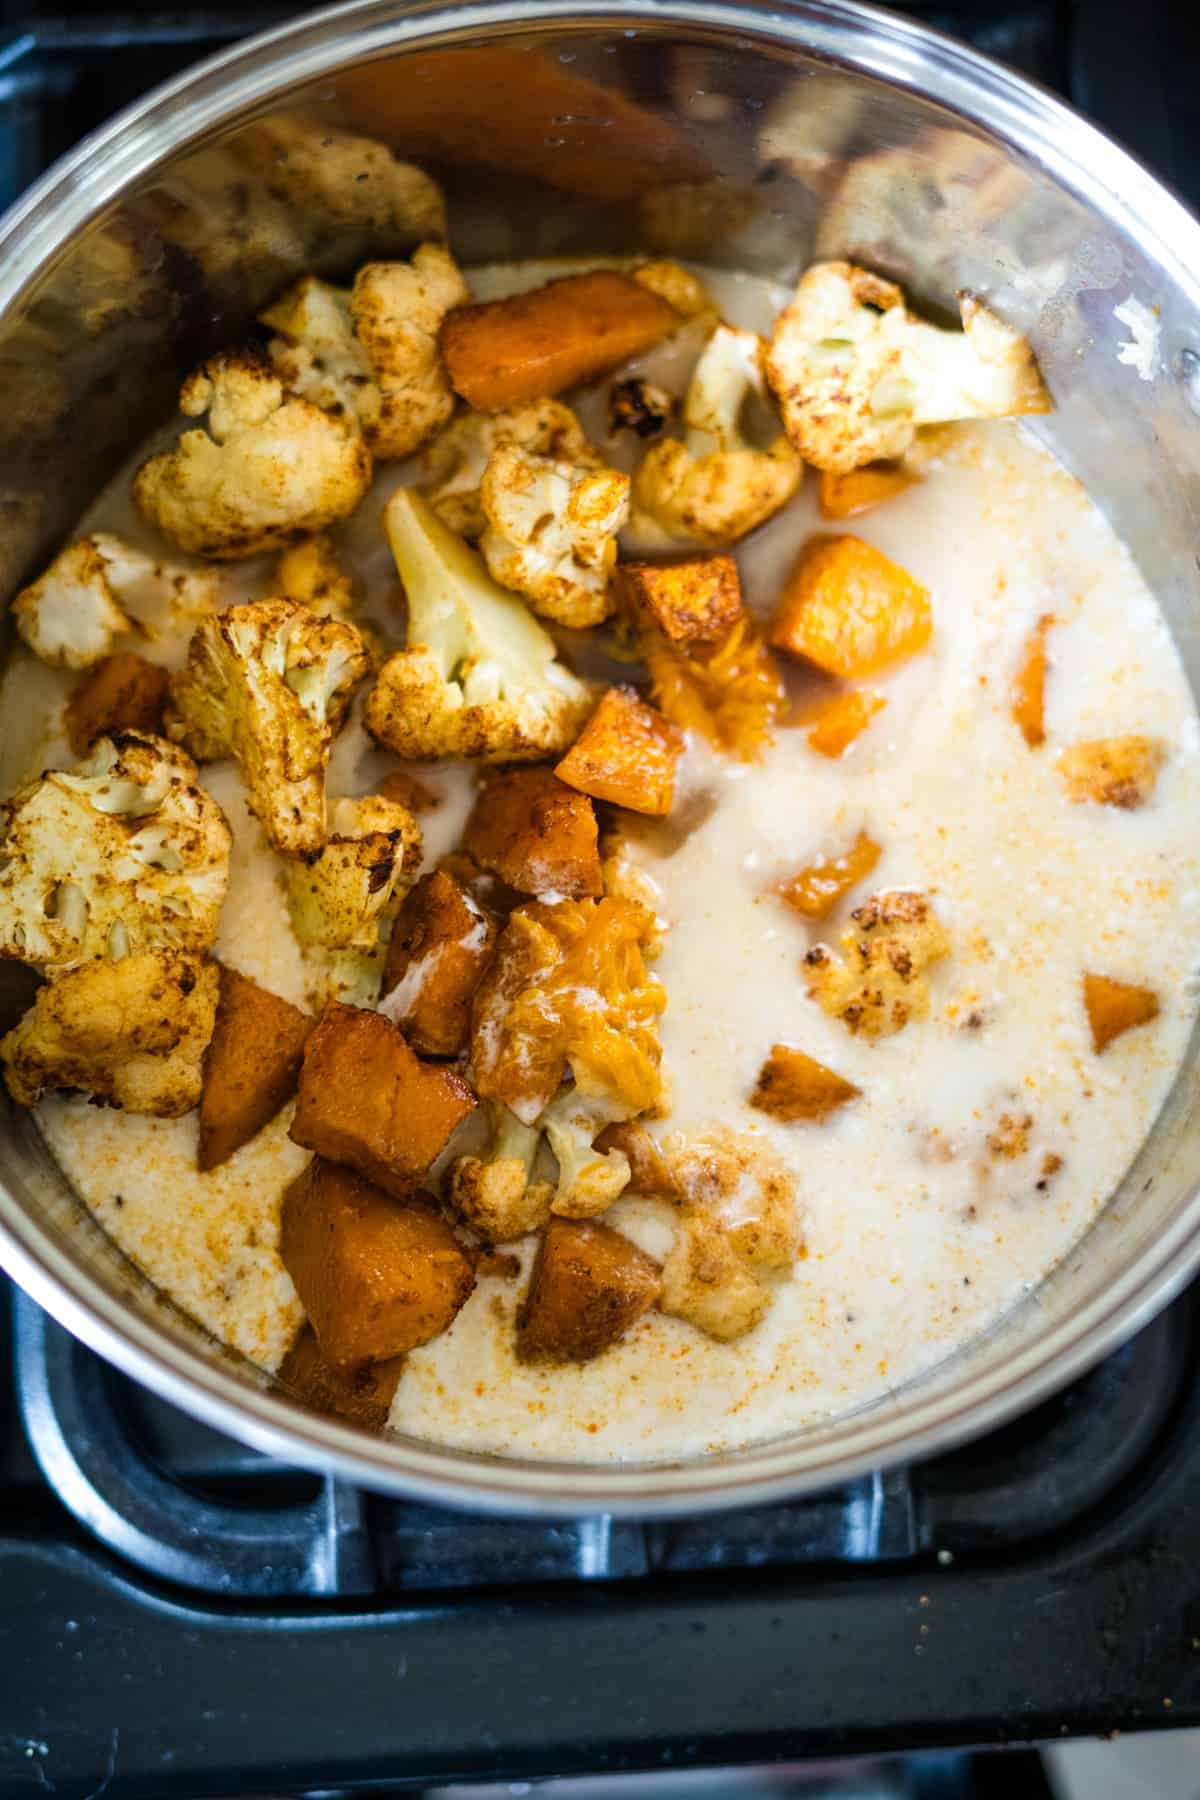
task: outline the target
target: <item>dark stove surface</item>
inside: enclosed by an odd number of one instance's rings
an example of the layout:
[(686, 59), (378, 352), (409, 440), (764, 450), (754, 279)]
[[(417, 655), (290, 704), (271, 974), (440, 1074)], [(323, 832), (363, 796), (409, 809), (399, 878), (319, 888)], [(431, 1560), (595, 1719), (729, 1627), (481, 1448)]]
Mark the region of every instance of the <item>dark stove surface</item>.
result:
[[(39, 1792), (78, 1799), (378, 1791), (457, 1780), (784, 1760), (934, 1745), (991, 1744), (1200, 1720), (1200, 1402), (1196, 1386), (1200, 1293), (1192, 1293), (1069, 1392), (970, 1449), (784, 1507), (643, 1527), (600, 1517), (567, 1524), (509, 1523), (407, 1506), (289, 1470), (196, 1424), (118, 1376), (15, 1295), (11, 1339), (0, 1303), (0, 1799)], [(1185, 7), (1143, 0), (1135, 29), (1116, 0), (964, 0), (913, 10), (1063, 90), (1195, 200), (1200, 198), (1200, 138), (1185, 129), (1196, 89), (1183, 44)], [(285, 11), (115, 14), (78, 4), (70, 15), (0, 2), (0, 202), (7, 203), (57, 154), (151, 85)], [(995, 1792), (1040, 1792), (1016, 1771)]]

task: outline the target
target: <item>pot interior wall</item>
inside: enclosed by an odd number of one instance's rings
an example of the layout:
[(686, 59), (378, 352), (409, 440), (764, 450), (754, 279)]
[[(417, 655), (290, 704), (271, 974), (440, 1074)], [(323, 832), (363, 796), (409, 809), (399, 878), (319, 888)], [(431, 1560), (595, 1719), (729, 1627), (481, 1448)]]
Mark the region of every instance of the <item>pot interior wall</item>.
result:
[[(184, 150), (154, 163), (153, 146), (185, 101), (160, 102), (141, 127), (141, 173), (38, 267), (20, 268), (21, 293), (0, 336), (5, 406), (0, 414), (0, 591), (6, 595), (63, 536), (106, 475), (172, 407), (180, 374), (209, 349), (244, 337), (258, 308), (303, 268), (338, 276), (364, 257), (403, 249), (373, 225), (369, 193), (346, 191), (319, 161), (306, 171), (247, 156), (243, 134), (250, 118), (277, 111), (377, 137), (434, 172), (447, 188), (454, 248), (463, 261), (643, 249), (793, 278), (812, 256), (854, 256), (901, 281), (931, 310), (951, 310), (959, 288), (980, 290), (1032, 336), (1058, 405), (1045, 434), (1108, 511), (1165, 606), (1195, 686), (1197, 672), (1196, 512), (1200, 507), (1188, 333), (1200, 341), (1193, 298), (1166, 277), (1160, 246), (1137, 237), (1116, 196), (1105, 219), (1081, 176), (1074, 193), (1001, 139), (913, 90), (921, 75), (879, 26), (860, 67), (824, 56), (826, 8), (813, 8), (812, 50), (769, 42), (748, 23), (737, 32), (647, 24), (548, 21), (537, 32), (443, 33), (429, 47), (380, 50), (386, 17), (375, 10), (376, 36), (346, 25), (343, 50), (316, 27), (298, 28), (272, 74), (268, 52), (236, 52), (196, 89), (211, 98), (251, 66), (239, 109)], [(1038, 1353), (1038, 1339), (1054, 1324), (1097, 1307), (1140, 1252), (1183, 1231), (1198, 1157), (1194, 1067), (1190, 1065), (1140, 1162), (1081, 1250), (987, 1342), (879, 1410), (897, 1412)], [(108, 1297), (210, 1362), (219, 1354), (246, 1385), (265, 1382), (164, 1302), (91, 1223), (51, 1166), (27, 1118), (6, 1120), (0, 1170), (29, 1252), (99, 1282)], [(1146, 382), (1117, 357), (1127, 331), (1112, 313), (1131, 293), (1159, 311), (1161, 373)], [(808, 1436), (802, 1462), (854, 1447), (851, 1421)], [(15, 1010), (16, 987), (0, 983), (0, 1010)], [(272, 80), (292, 83), (283, 98), (262, 102)], [(730, 1459), (752, 1475), (757, 1452)]]

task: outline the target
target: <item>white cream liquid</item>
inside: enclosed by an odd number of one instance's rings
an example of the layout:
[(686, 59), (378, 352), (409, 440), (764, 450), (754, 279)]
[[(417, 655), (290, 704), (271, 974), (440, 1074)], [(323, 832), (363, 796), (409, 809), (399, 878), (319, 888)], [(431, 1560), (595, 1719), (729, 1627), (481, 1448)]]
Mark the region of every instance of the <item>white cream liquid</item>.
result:
[[(1114, 1190), (1165, 1098), (1189, 1033), (1200, 918), (1200, 727), (1164, 621), (1121, 545), (1078, 485), (1017, 427), (1001, 425), (955, 432), (923, 484), (845, 527), (879, 545), (931, 589), (936, 623), (931, 650), (876, 686), (889, 704), (841, 761), (811, 753), (801, 730), (783, 731), (761, 765), (743, 766), (691, 744), (681, 769), (680, 794), (712, 792), (716, 810), (669, 856), (655, 827), (630, 827), (638, 859), (659, 884), (671, 930), (657, 970), (670, 998), (662, 1032), (673, 1109), (662, 1133), (727, 1126), (768, 1141), (795, 1168), (806, 1249), (763, 1324), (738, 1344), (718, 1345), (679, 1321), (652, 1313), (614, 1350), (583, 1368), (525, 1369), (512, 1358), (513, 1315), (523, 1283), (484, 1278), (448, 1333), (410, 1357), (391, 1412), (394, 1427), (446, 1444), (534, 1457), (598, 1460), (687, 1457), (768, 1437), (861, 1405), (918, 1374), (989, 1325), (1066, 1253)], [(212, 1175), (195, 1172), (195, 1118), (156, 1122), (54, 1098), (40, 1109), (44, 1133), (70, 1180), (128, 1255), (210, 1329), (270, 1369), (277, 1366), (302, 1315), (277, 1250), (280, 1191), (306, 1158), (286, 1138), (288, 1111)], [(837, 937), (853, 904), (886, 885), (928, 889), (952, 938), (953, 954), (933, 971), (931, 1015), (878, 1044), (854, 1038), (809, 1000), (799, 964), (811, 942)], [(231, 766), (204, 773), (235, 827), (235, 863), (216, 953), (287, 998), (302, 1001), (313, 976), (291, 938), (275, 865), (245, 807)], [(1150, 732), (1169, 747), (1153, 802), (1137, 813), (1067, 803), (1053, 764), (1067, 743), (1129, 731)], [(821, 1125), (779, 1125), (745, 1104), (760, 1064), (775, 1041), (797, 1045), (859, 1086), (863, 1096)], [(2, 685), (4, 787), (66, 754), (56, 719), (65, 684), (19, 654)], [(863, 827), (884, 849), (878, 869), (822, 927), (811, 929), (766, 891), (773, 881), (848, 845)], [(794, 551), (818, 522), (812, 477), (796, 502), (738, 552), (749, 604), (769, 612)], [(1079, 991), (1084, 969), (1153, 987), (1162, 1017), (1094, 1056)], [(368, 612), (395, 636), (393, 571), (379, 524), (382, 503), (404, 473), (387, 467), (341, 543), (366, 585)], [(1010, 686), (1029, 629), (1052, 611), (1046, 745), (1030, 752), (1009, 716)], [(336, 747), (329, 793), (362, 792), (390, 765), (352, 723)], [(469, 772), (431, 771), (446, 804), (423, 820), (430, 862), (455, 841), (471, 795)], [(730, 322), (763, 329), (786, 296), (746, 277), (710, 278)], [(660, 1255), (670, 1241), (670, 1213), (648, 1201), (619, 1201), (609, 1218)], [(160, 550), (130, 512), (126, 470), (84, 521)], [(988, 1154), (987, 1138), (1004, 1112), (1033, 1116), (1028, 1152), (1009, 1162)], [(264, 593), (269, 561), (225, 571), (228, 601)], [(529, 269), (474, 278), (480, 297), (543, 278)], [(151, 652), (177, 663), (186, 632)], [(603, 445), (600, 405), (579, 408)], [(1039, 1190), (1046, 1155), (1063, 1165)]]

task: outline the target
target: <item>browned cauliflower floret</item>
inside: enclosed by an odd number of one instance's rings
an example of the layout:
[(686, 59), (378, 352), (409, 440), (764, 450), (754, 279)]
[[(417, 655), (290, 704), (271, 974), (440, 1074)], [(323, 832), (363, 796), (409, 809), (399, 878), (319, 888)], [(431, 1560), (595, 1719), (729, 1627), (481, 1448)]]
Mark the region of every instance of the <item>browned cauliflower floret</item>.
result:
[(684, 1198), (675, 1241), (663, 1267), (662, 1310), (685, 1319), (710, 1336), (725, 1342), (743, 1336), (761, 1321), (773, 1302), (773, 1291), (765, 1276), (784, 1274), (794, 1263), (800, 1243), (793, 1178), (763, 1142), (723, 1130), (670, 1145), (670, 1169)]
[(276, 334), (268, 348), (273, 365), (289, 389), (324, 409), (345, 414), (357, 422), (374, 456), (383, 461), (409, 456), (449, 419), (455, 401), (438, 350), (438, 333), (448, 310), (469, 300), (469, 290), (451, 254), (439, 244), (425, 244), (407, 262), (371, 263), (360, 269), (349, 292), (307, 275), (260, 317)]
[(1051, 404), (1028, 342), (972, 295), (960, 295), (963, 332), (946, 331), (916, 318), (906, 309), (900, 287), (846, 261), (814, 264), (801, 279), (794, 301), (778, 316), (766, 361), (767, 376), (779, 401), (789, 438), (806, 461), (822, 469), (845, 473), (870, 461), (899, 458), (908, 450), (919, 427), (959, 420), (1047, 412)]
[(76, 1090), (127, 1111), (165, 1117), (180, 1117), (198, 1104), (202, 1086), (202, 1057), (213, 1031), (218, 991), (218, 967), (193, 956), (161, 950), (129, 955), (119, 961), (91, 960), (43, 987), (18, 1025), (0, 1043), (0, 1056), (10, 1094), (20, 1105), (34, 1106), (48, 1088)]
[(407, 807), (376, 794), (357, 799), (340, 798), (330, 807), (330, 836), (315, 860), (293, 860), (284, 865), (284, 878), (293, 929), (300, 943), (332, 949), (356, 948), (371, 949), (377, 944), (380, 922), (398, 906), (419, 872), (423, 839), (417, 822)]
[(327, 536), (317, 535), (291, 547), (281, 554), (276, 565), (272, 591), (285, 598), (301, 603), (320, 616), (353, 621), (355, 593), (353, 581), (341, 565)]
[(160, 947), (199, 952), (212, 945), (227, 884), (231, 839), (223, 813), (198, 782), (196, 764), (177, 747), (149, 734), (126, 732), (98, 740), (74, 770), (49, 772), (19, 791), (6, 805), (0, 839), (0, 956), (55, 967)]
[(133, 497), (145, 516), (183, 549), (217, 559), (234, 559), (281, 547), (349, 515), (363, 498), (371, 478), (371, 457), (355, 425), (285, 391), (279, 377), (253, 353), (216, 355), (190, 376), (181, 389), (180, 408), (189, 418), (208, 414), (208, 428), (184, 432), (173, 449), (150, 458), (134, 475)]
[(721, 1341), (731, 1341), (747, 1334), (764, 1318), (772, 1303), (772, 1289), (755, 1275), (733, 1246), (727, 1233), (700, 1209), (688, 1207), (681, 1214), (675, 1240), (662, 1267), (661, 1311), (685, 1320), (709, 1336)]
[(295, 114), (279, 114), (245, 127), (231, 143), (234, 154), (257, 173), (267, 189), (284, 197), (298, 210), (334, 224), (359, 228), (370, 236), (371, 241), (391, 249), (446, 236), (445, 204), (439, 185), (416, 165), (399, 160), (383, 142), (352, 134)]
[(616, 607), (609, 583), (617, 555), (617, 534), (628, 516), (630, 477), (609, 468), (595, 469), (532, 454), (510, 442), (493, 450), (482, 479), (480, 497), (487, 524), (480, 546), (491, 573), (499, 583), (524, 595), (537, 613), (573, 628), (586, 629), (606, 619)]
[(630, 1183), (632, 1165), (620, 1149), (596, 1149), (594, 1141), (606, 1125), (627, 1120), (631, 1107), (609, 1092), (589, 1095), (577, 1085), (562, 1091), (541, 1116), (539, 1122), (558, 1164), (558, 1180), (550, 1211), (557, 1215), (575, 1219), (596, 1217), (606, 1211)]
[(541, 1138), (540, 1127), (524, 1124), (504, 1105), (488, 1104), (493, 1136), (487, 1157), (460, 1157), (452, 1167), (448, 1190), (449, 1204), (487, 1243), (509, 1242), (542, 1228), (548, 1221), (554, 1189), (550, 1183), (531, 1179)]
[(756, 334), (720, 324), (712, 334), (696, 366), (685, 397), (682, 417), (688, 429), (685, 443), (671, 437), (653, 445), (634, 476), (634, 506), (680, 542), (715, 546), (737, 541), (778, 512), (796, 492), (804, 472), (801, 459), (783, 434), (776, 436), (764, 449), (753, 446), (743, 432), (743, 416), (752, 398), (763, 396), (762, 341)]
[(492, 762), (539, 760), (566, 750), (579, 732), (593, 704), (592, 691), (558, 662), (554, 643), (523, 603), (492, 580), (478, 555), (443, 524), (426, 501), (411, 490), (400, 488), (388, 505), (384, 521), (408, 604), (408, 647), (386, 661), (368, 698), (366, 727), (377, 740), (404, 759), (471, 758)]
[(580, 469), (593, 470), (603, 467), (602, 459), (588, 441), (573, 411), (559, 400), (544, 398), (493, 415), (469, 411), (454, 418), (422, 454), (422, 467), (428, 484), (425, 496), (448, 528), (473, 541), (482, 537), (488, 522), (480, 499), (480, 485), (492, 452), (502, 444), (516, 444), (533, 455), (571, 464)]
[(163, 614), (201, 613), (212, 608), (218, 591), (214, 573), (173, 568), (130, 547), (113, 534), (95, 533), (78, 539), (61, 552), (39, 578), (15, 596), (11, 609), (19, 634), (38, 657), (50, 664), (77, 670), (91, 667), (109, 654), (116, 636), (139, 628), (152, 636)]
[(232, 607), (204, 622), (192, 636), (186, 668), (172, 679), (167, 730), (204, 762), (232, 756), (239, 763), (250, 806), (274, 847), (285, 855), (314, 856), (325, 844), (325, 775), (331, 744), (342, 724), (354, 690), (368, 671), (369, 660), (358, 632), (342, 621), (318, 618), (296, 601), (272, 598)]
[(950, 939), (924, 894), (908, 890), (893, 890), (874, 896), (851, 914), (851, 925), (841, 936), (842, 955), (836, 955), (824, 945), (815, 946), (804, 960), (810, 993), (827, 1013), (840, 1019), (853, 1034), (876, 1038), (892, 1035), (929, 1010), (929, 992), (924, 971), (950, 952)]

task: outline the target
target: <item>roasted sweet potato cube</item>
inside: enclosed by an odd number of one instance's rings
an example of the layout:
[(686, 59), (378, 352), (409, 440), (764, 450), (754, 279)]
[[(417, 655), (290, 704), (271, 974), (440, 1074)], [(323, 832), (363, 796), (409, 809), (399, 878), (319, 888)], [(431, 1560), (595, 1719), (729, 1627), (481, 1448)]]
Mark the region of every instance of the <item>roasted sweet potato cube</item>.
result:
[(618, 686), (608, 688), (574, 745), (554, 768), (557, 778), (585, 794), (653, 817), (670, 813), (674, 791), (675, 767), (683, 748), (683, 734), (656, 709), (642, 701), (632, 687)]
[(230, 967), (220, 967), (219, 997), (213, 1034), (204, 1056), (196, 1166), (202, 1171), (214, 1169), (259, 1132), (281, 1108), (295, 1090), (306, 1042), (316, 1023), (313, 1018)]
[(322, 1354), (341, 1370), (392, 1359), (431, 1340), (449, 1325), (474, 1287), (471, 1261), (438, 1211), (426, 1201), (408, 1199), (403, 1204), (352, 1170), (318, 1156), (284, 1193), (281, 1222), (280, 1255), (316, 1335)]
[(915, 472), (898, 462), (877, 461), (843, 473), (830, 470), (821, 470), (818, 492), (818, 505), (821, 516), (829, 520), (840, 520), (860, 515), (904, 491), (919, 479)]
[(657, 1300), (661, 1289), (659, 1266), (624, 1235), (600, 1223), (553, 1218), (545, 1230), (517, 1321), (517, 1352), (522, 1361), (581, 1362), (591, 1360), (616, 1343)]
[(875, 547), (858, 538), (846, 535), (814, 539), (806, 546), (787, 581), (770, 630), (770, 642), (776, 648), (842, 679), (859, 679), (918, 653), (928, 643), (933, 626), (928, 591)]
[(390, 772), (379, 781), (376, 791), (381, 797), (397, 802), (416, 815), (437, 809), (441, 804), (441, 797), (408, 770), (398, 769)]
[(1152, 797), (1165, 753), (1162, 743), (1142, 735), (1131, 734), (1125, 736), (1081, 742), (1070, 747), (1059, 758), (1057, 768), (1071, 802), (1101, 804), (1136, 811)]
[(629, 610), (644, 624), (653, 627), (674, 645), (715, 644), (725, 637), (743, 613), (743, 603), (736, 559), (726, 553), (712, 553), (664, 563), (630, 562), (617, 566), (622, 594)]
[(802, 1051), (786, 1045), (775, 1044), (760, 1071), (750, 1101), (751, 1106), (785, 1122), (818, 1122), (860, 1094), (860, 1089)]
[(333, 1364), (323, 1354), (311, 1325), (306, 1324), (289, 1350), (279, 1371), (280, 1381), (313, 1410), (341, 1417), (363, 1428), (378, 1431), (386, 1425), (389, 1411), (404, 1365), (403, 1356), (343, 1369)]
[(397, 1026), (381, 1014), (334, 1002), (327, 1006), (306, 1047), (290, 1135), (295, 1142), (335, 1162), (347, 1164), (391, 1194), (402, 1198), (412, 1192), (461, 1122), (477, 1104), (469, 1085), (453, 1069), (421, 1062)]
[(643, 1125), (630, 1121), (607, 1125), (595, 1140), (594, 1147), (604, 1153), (615, 1150), (625, 1155), (630, 1165), (631, 1174), (626, 1193), (643, 1196), (678, 1200), (681, 1196), (681, 1186), (654, 1139)]
[(407, 895), (395, 922), (386, 961), (380, 1010), (399, 1027), (416, 1050), (427, 1056), (455, 1056), (463, 1048), (469, 1029), (472, 997), (491, 955), (498, 929), (497, 921), (451, 873), (441, 869), (422, 877)]
[(168, 670), (138, 655), (121, 651), (104, 659), (82, 678), (68, 701), (64, 716), (68, 737), (74, 754), (82, 756), (97, 737), (128, 729), (160, 733), (169, 679)]
[(1039, 747), (1045, 740), (1044, 708), (1045, 704), (1045, 686), (1048, 662), (1046, 644), (1047, 634), (1054, 621), (1052, 615), (1043, 615), (1027, 637), (1013, 686), (1011, 708), (1013, 718), (1030, 749)]
[(820, 859), (793, 876), (777, 884), (774, 890), (791, 908), (808, 920), (821, 920), (829, 915), (842, 898), (873, 871), (880, 857), (880, 847), (864, 832), (859, 832), (854, 844), (848, 851), (836, 857)]
[(603, 890), (597, 823), (591, 799), (563, 783), (549, 768), (536, 765), (505, 770), (489, 778), (482, 787), (464, 829), (462, 847), (481, 866), (522, 894), (537, 896), (550, 893), (573, 899), (598, 897)]
[(529, 292), (501, 300), (456, 308), (445, 318), (440, 337), (441, 352), (453, 388), (476, 410), (492, 413), (555, 394), (597, 378), (653, 347), (680, 324), (680, 316), (665, 301), (625, 274), (600, 270), (561, 278)]
[(1105, 977), (1085, 973), (1083, 980), (1084, 1001), (1091, 1031), (1094, 1051), (1101, 1054), (1112, 1041), (1127, 1031), (1152, 1021), (1160, 1012), (1159, 1000), (1153, 990)]
[(811, 719), (807, 732), (808, 745), (816, 752), (831, 759), (839, 758), (863, 732), (874, 718), (887, 704), (881, 695), (855, 689), (840, 693), (825, 702)]

